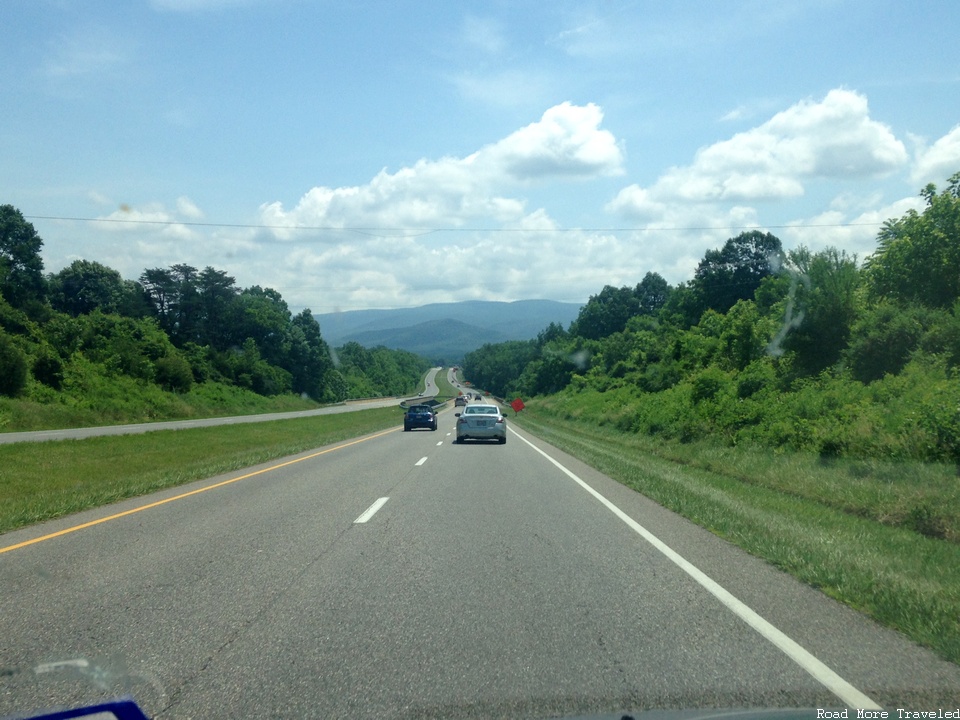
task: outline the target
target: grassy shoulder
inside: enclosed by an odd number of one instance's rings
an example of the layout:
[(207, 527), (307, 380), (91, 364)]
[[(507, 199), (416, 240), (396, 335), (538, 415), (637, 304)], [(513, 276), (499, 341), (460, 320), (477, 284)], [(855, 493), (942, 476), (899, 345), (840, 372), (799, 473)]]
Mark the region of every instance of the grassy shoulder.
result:
[(0, 533), (46, 520), (238, 469), (397, 426), (403, 421), (400, 408), (392, 407), (260, 423), (153, 432), (139, 435), (106, 436), (80, 440), (0, 445)]
[(456, 397), (460, 393), (448, 380), (446, 368), (437, 373), (435, 380), (438, 388), (438, 393), (436, 397), (436, 401), (447, 401)]
[(193, 419), (314, 409), (321, 406), (312, 400), (295, 395), (263, 396), (239, 387), (217, 382), (198, 384), (185, 394), (165, 391), (154, 385), (123, 377), (108, 379), (89, 377), (90, 386), (81, 392), (72, 394), (47, 391), (45, 401), (0, 397), (0, 432), (18, 432), (172, 420)]
[(886, 515), (900, 507), (927, 507), (932, 512), (956, 508), (960, 490), (952, 466), (941, 468), (872, 463), (824, 463), (818, 456), (720, 448), (704, 443), (666, 443), (553, 411), (548, 400), (532, 402), (512, 421), (604, 473), (844, 603), (862, 611), (956, 663), (960, 663), (960, 543), (923, 532), (926, 523), (942, 521), (914, 517), (916, 527), (887, 521)]

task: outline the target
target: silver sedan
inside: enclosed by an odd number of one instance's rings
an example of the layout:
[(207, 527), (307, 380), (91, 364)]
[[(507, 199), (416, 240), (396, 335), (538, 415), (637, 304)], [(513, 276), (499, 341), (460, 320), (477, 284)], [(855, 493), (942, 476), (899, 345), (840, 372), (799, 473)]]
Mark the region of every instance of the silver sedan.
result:
[(456, 414), (458, 419), (457, 423), (456, 442), (462, 442), (468, 439), (497, 439), (501, 445), (506, 442), (506, 419), (501, 412), (498, 406), (490, 404), (473, 404), (465, 407), (462, 412)]

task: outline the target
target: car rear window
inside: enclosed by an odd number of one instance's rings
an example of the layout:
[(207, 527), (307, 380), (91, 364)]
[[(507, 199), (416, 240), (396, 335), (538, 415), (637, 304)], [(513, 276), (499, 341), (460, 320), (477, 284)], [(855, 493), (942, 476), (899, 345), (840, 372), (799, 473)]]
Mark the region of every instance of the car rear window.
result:
[(497, 408), (492, 406), (471, 406), (466, 408), (465, 413), (468, 414), (497, 414)]

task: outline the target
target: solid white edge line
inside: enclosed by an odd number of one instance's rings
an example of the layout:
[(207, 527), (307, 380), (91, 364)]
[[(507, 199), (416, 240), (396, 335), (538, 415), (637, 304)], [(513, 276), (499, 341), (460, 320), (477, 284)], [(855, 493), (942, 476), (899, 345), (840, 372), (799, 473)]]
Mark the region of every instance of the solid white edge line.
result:
[(854, 687), (812, 654), (773, 625), (638, 523), (571, 471), (531, 442), (514, 431), (513, 433), (587, 491), (638, 534), (681, 569), (751, 627), (778, 648), (843, 702), (846, 706), (861, 709), (883, 709), (880, 705)]
[(389, 499), (389, 497), (382, 497), (377, 500), (362, 514), (354, 521), (354, 524), (360, 524), (365, 523), (370, 520), (373, 516)]

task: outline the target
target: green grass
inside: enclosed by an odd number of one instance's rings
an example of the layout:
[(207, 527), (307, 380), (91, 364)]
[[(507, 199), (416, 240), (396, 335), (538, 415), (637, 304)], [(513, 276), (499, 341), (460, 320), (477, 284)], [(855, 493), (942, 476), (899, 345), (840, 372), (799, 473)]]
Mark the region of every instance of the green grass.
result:
[(403, 421), (400, 408), (383, 408), (288, 420), (183, 430), (157, 431), (139, 435), (107, 436), (78, 440), (0, 445), (0, 533), (38, 522), (257, 464), (399, 425)]
[(108, 382), (94, 378), (90, 381), (97, 383), (86, 396), (79, 397), (48, 391), (46, 401), (6, 398), (0, 398), (0, 432), (32, 431), (182, 419), (205, 418), (311, 409), (321, 407), (316, 402), (293, 395), (266, 397), (238, 387), (214, 382), (197, 385), (188, 393), (176, 394), (127, 378), (115, 378)]
[(851, 475), (848, 466), (819, 465), (814, 457), (754, 453), (738, 449), (710, 447), (707, 443), (666, 445), (647, 438), (559, 416), (532, 402), (515, 420), (517, 424), (657, 502), (843, 602), (900, 631), (952, 661), (960, 664), (960, 544), (882, 521), (879, 508), (897, 504), (896, 495), (911, 495), (930, 482), (923, 501), (937, 512), (943, 503), (956, 503), (957, 480), (943, 480), (940, 468), (929, 469), (930, 476), (912, 477), (918, 468), (906, 467), (899, 473), (881, 465)]
[(438, 394), (436, 398), (439, 401), (447, 401), (457, 396), (459, 392), (447, 379), (446, 367), (444, 369), (437, 373), (435, 380), (438, 387)]

